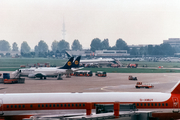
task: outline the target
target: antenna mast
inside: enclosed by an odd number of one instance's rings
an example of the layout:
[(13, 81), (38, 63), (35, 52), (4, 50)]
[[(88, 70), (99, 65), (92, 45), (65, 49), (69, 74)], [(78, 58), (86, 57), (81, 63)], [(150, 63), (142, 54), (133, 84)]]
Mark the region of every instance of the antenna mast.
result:
[(63, 27), (62, 32), (63, 40), (65, 40), (65, 36), (66, 34), (65, 31), (66, 33), (65, 27), (65, 23), (63, 18)]

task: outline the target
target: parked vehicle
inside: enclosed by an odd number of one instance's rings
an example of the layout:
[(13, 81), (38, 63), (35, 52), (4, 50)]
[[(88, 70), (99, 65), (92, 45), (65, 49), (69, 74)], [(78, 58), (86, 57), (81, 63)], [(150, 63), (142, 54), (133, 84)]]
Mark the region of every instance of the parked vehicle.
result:
[(158, 66), (158, 68), (163, 68), (163, 66)]
[(137, 68), (138, 66), (138, 64), (133, 64), (129, 63), (127, 66), (127, 68)]
[(147, 67), (147, 64), (146, 64), (144, 65), (143, 66), (143, 67)]
[(18, 79), (14, 78), (10, 79), (4, 79), (4, 84), (17, 83), (18, 83)]
[(88, 77), (93, 75), (92, 71), (87, 70), (89, 71), (83, 70), (84, 71), (80, 70), (78, 71), (77, 71), (73, 73), (69, 74), (72, 76), (88, 76)]
[(118, 64), (111, 64), (111, 67), (117, 68), (121, 66)]
[(3, 81), (4, 84), (8, 84), (19, 83), (25, 83), (25, 78), (11, 78), (7, 79), (6, 77), (6, 79), (0, 78), (0, 81)]
[(95, 75), (99, 77), (106, 77), (107, 76), (106, 72), (102, 71), (97, 71)]
[(146, 89), (150, 88), (152, 88), (155, 87), (151, 84), (142, 84), (142, 82), (137, 82), (135, 86), (137, 88), (148, 88)]
[(131, 74), (128, 78), (130, 80), (137, 80), (137, 77), (133, 77)]

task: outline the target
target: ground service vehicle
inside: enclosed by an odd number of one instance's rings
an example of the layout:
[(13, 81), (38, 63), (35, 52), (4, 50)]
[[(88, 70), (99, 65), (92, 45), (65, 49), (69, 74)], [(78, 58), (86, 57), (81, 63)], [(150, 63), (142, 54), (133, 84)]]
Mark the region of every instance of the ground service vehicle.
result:
[(99, 77), (106, 77), (106, 75), (107, 77), (106, 72), (102, 71), (97, 71), (95, 75)]
[(137, 80), (137, 77), (133, 77), (131, 74), (128, 78), (130, 80)]
[(10, 78), (12, 79), (4, 79), (4, 84), (17, 83), (18, 83), (18, 79), (14, 78)]
[(25, 83), (25, 78), (12, 78), (6, 79), (0, 78), (0, 82), (6, 84), (20, 83)]
[(158, 68), (163, 68), (163, 66), (158, 66)]
[(117, 66), (117, 68), (121, 66), (118, 64), (111, 64), (111, 68), (112, 67), (116, 68)]
[(142, 84), (142, 82), (137, 82), (136, 86), (134, 87), (139, 88), (152, 88), (155, 87), (151, 84)]
[(87, 70), (89, 71), (83, 70), (84, 71), (80, 70), (78, 71), (77, 71), (71, 74), (71, 76), (92, 76), (93, 75), (92, 71)]
[(144, 65), (143, 66), (143, 67), (147, 67), (147, 64), (146, 64)]
[(129, 63), (127, 66), (127, 68), (137, 68), (138, 66), (138, 64), (133, 64)]

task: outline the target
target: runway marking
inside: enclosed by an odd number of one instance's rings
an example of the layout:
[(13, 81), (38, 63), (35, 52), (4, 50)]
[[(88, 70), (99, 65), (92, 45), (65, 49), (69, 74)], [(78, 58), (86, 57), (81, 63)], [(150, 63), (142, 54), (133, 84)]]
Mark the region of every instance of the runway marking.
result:
[[(133, 89), (135, 84), (128, 84), (130, 85), (125, 85), (111, 86), (105, 86), (99, 89), (103, 90), (101, 91), (113, 92), (125, 92), (124, 89), (130, 88), (128, 89)], [(173, 80), (170, 82), (167, 81), (155, 82), (150, 83), (154, 85), (157, 84), (155, 85), (170, 83), (175, 83), (176, 85), (177, 81), (175, 80)], [(170, 88), (170, 89), (165, 92), (171, 92), (172, 90), (172, 88)], [(122, 90), (123, 88), (123, 91)]]
[(106, 87), (102, 87), (101, 90), (110, 92), (114, 92), (115, 91), (105, 89), (109, 87), (110, 86), (104, 86)]
[[(103, 90), (103, 91), (108, 91), (108, 92), (123, 92), (123, 91), (119, 91), (119, 89), (118, 88), (122, 87), (122, 86), (126, 86), (127, 89), (127, 86), (130, 87), (130, 90), (131, 88), (134, 88), (130, 86), (133, 86), (133, 84), (130, 84), (130, 85), (119, 85), (119, 86), (106, 86), (101, 88), (101, 90)], [(119, 87), (117, 88), (117, 87)], [(111, 90), (110, 90), (111, 89)]]

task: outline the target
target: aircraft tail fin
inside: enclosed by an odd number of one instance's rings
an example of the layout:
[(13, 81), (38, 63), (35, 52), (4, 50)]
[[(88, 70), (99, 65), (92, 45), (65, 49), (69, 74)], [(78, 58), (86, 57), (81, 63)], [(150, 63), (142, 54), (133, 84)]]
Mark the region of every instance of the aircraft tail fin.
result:
[(64, 66), (59, 68), (60, 69), (71, 69), (72, 67), (72, 65), (74, 57), (71, 57), (66, 63)]
[(68, 58), (72, 57), (72, 56), (68, 51), (64, 52), (67, 54)]
[(180, 94), (180, 81), (172, 88), (172, 92), (170, 93), (175, 94)]
[(74, 61), (72, 64), (73, 69), (74, 68), (78, 68), (79, 66), (80, 61), (81, 57), (82, 56), (78, 56)]

